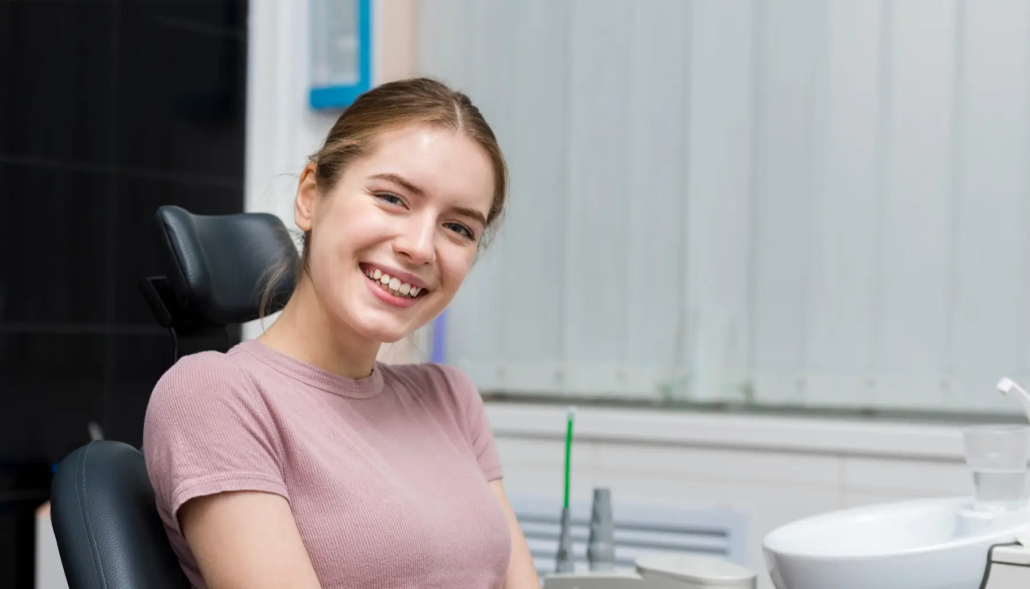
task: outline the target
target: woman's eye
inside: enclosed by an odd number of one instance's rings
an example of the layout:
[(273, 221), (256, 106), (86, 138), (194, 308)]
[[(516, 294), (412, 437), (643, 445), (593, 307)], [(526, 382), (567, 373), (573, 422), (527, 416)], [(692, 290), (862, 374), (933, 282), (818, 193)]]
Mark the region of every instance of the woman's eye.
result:
[(475, 235), (472, 230), (465, 226), (461, 224), (457, 223), (449, 223), (445, 226), (473, 241), (475, 241)]
[(404, 205), (403, 200), (399, 196), (389, 193), (377, 193), (375, 196), (379, 199), (384, 201), (390, 204), (397, 205)]

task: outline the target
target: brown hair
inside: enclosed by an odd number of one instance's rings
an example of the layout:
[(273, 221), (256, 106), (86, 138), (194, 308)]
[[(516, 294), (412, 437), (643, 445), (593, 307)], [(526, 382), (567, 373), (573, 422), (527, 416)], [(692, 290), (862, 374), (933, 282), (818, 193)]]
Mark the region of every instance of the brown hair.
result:
[[(495, 135), (479, 110), (466, 95), (430, 78), (421, 77), (385, 83), (362, 94), (342, 113), (328, 134), (323, 146), (308, 159), (315, 165), (315, 178), (320, 190), (325, 194), (338, 182), (347, 166), (354, 161), (370, 153), (378, 136), (384, 132), (411, 124), (427, 124), (461, 132), (484, 149), (491, 161), (494, 173), (494, 195), (487, 219), (488, 228), (502, 215), (507, 194), (508, 175), (507, 166)], [(292, 271), (297, 282), (308, 270), (310, 231), (305, 231), (301, 238), (301, 257), (298, 267), (280, 263), (271, 268), (261, 296), (260, 316), (264, 317), (269, 310), (277, 287)], [(485, 247), (485, 235), (480, 242), (480, 247)]]

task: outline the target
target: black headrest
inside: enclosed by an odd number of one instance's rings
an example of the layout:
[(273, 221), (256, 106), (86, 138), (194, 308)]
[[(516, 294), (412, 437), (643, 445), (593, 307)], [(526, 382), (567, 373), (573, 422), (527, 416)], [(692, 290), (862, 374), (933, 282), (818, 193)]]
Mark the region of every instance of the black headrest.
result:
[(283, 274), (276, 287), (269, 312), (280, 310), (295, 288), (295, 273), (291, 270), (299, 264), (299, 255), (289, 232), (277, 216), (265, 213), (244, 213), (216, 216), (195, 215), (177, 206), (161, 206), (154, 218), (158, 244), (165, 262), (169, 284), (183, 308), (193, 316), (207, 323), (230, 325), (258, 319), (261, 297), (273, 268), (281, 263), (289, 264), (291, 271)]

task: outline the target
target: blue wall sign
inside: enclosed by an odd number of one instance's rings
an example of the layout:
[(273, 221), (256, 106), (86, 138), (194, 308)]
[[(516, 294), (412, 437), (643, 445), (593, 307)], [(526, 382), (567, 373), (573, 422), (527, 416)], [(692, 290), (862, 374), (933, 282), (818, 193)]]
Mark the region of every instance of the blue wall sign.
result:
[(313, 109), (343, 109), (350, 105), (359, 95), (372, 87), (372, 0), (311, 0), (311, 45), (309, 102)]

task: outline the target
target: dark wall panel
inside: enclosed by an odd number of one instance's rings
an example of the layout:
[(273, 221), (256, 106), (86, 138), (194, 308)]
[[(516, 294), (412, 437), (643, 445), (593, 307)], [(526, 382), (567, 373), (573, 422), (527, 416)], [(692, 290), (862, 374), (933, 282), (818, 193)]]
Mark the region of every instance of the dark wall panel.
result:
[(19, 325), (58, 329), (63, 325), (103, 324), (107, 320), (104, 300), (105, 264), (105, 242), (113, 229), (107, 215), (115, 178), (109, 175), (78, 171), (63, 164), (48, 166), (13, 164), (0, 162), (0, 251), (5, 252), (0, 258), (0, 323), (12, 328)]
[(113, 24), (111, 2), (101, 0), (75, 1), (0, 1), (0, 150), (3, 155), (24, 159), (55, 159), (83, 164), (111, 163), (112, 108), (114, 64), (112, 57)]
[[(151, 232), (153, 212), (162, 204), (175, 204), (204, 215), (242, 211), (246, 74), (246, 1), (234, 0), (173, 1), (131, 0), (88, 0), (35, 2), (0, 0), (0, 111), (0, 248), (0, 333), (25, 346), (36, 335), (51, 341), (95, 336), (96, 374), (76, 395), (80, 397), (99, 396), (100, 416), (83, 413), (62, 417), (78, 424), (67, 437), (76, 441), (90, 419), (98, 418), (105, 431), (112, 431), (116, 412), (120, 422), (143, 417), (136, 402), (136, 415), (115, 406), (114, 389), (123, 401), (130, 390), (145, 400), (154, 382), (119, 374), (130, 364), (121, 361), (124, 338), (141, 337), (153, 351), (166, 333), (156, 326), (138, 290), (137, 280), (162, 271)], [(0, 393), (0, 416), (23, 413), (38, 402), (35, 376), (8, 383)], [(0, 461), (24, 458), (22, 445), (0, 444)], [(26, 437), (41, 424), (18, 419), (9, 435)], [(47, 460), (58, 460), (65, 445), (57, 442)], [(138, 428), (115, 428), (134, 434), (124, 441), (139, 443)], [(48, 377), (64, 377), (56, 364)], [(16, 351), (0, 361), (10, 362)]]
[[(150, 224), (157, 206), (173, 203), (201, 214), (235, 213), (243, 209), (246, 82), (246, 0), (0, 0), (0, 258), (0, 515), (0, 587), (32, 587), (32, 512), (48, 491), (50, 466), (88, 439), (88, 423), (96, 421), (107, 437), (141, 445), (144, 412), (153, 386), (172, 361), (172, 339), (154, 321), (139, 292), (138, 280), (162, 272)], [(3, 497), (24, 497), (17, 503)]]
[(225, 153), (239, 149), (245, 122), (244, 112), (246, 52), (241, 3), (215, 0), (200, 2), (163, 1), (159, 2), (125, 2), (117, 5), (121, 33), (118, 67), (119, 139), (119, 163), (130, 167), (240, 181), (243, 173), (243, 158), (224, 158)]
[(137, 334), (120, 334), (111, 338), (115, 361), (109, 393), (109, 413), (107, 436), (116, 439), (129, 441), (135, 444), (142, 444), (143, 424), (141, 417), (145, 412), (151, 389), (173, 360), (173, 343), (165, 333), (155, 335)]
[(104, 412), (103, 401), (106, 334), (31, 331), (0, 331), (0, 390), (4, 390), (3, 411), (7, 416), (0, 431), (0, 444), (7, 456), (21, 462), (46, 463), (66, 454), (79, 445), (89, 441), (87, 425), (91, 421), (102, 422)]

